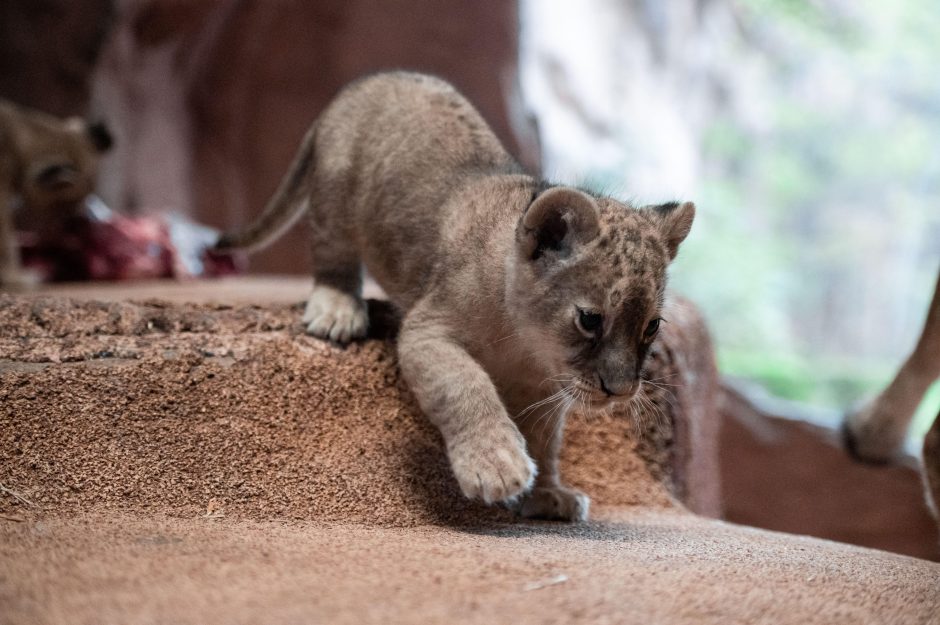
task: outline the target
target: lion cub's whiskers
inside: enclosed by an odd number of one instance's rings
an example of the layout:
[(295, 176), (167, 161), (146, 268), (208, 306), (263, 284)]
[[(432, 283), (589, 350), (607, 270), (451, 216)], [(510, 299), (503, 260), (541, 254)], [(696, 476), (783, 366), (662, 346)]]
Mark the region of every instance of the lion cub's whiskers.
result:
[(571, 388), (571, 386), (567, 386), (560, 389), (553, 394), (531, 404), (521, 411), (516, 415), (517, 419), (522, 417), (539, 407), (564, 396), (567, 391)]

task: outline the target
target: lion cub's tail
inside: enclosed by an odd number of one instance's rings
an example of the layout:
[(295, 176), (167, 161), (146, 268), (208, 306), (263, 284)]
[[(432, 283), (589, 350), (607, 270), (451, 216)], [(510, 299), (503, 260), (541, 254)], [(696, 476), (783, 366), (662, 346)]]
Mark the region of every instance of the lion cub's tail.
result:
[(261, 250), (271, 244), (288, 230), (309, 207), (303, 195), (307, 188), (308, 175), (314, 160), (315, 126), (307, 133), (291, 166), (274, 195), (269, 201), (262, 213), (256, 220), (240, 231), (222, 233), (213, 249), (220, 251), (235, 249), (244, 249), (250, 252)]

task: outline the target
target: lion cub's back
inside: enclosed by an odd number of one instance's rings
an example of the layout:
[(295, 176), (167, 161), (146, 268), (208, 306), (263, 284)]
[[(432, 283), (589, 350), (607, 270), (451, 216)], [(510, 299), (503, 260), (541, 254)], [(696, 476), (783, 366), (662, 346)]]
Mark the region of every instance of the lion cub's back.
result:
[(441, 225), (448, 221), (448, 212), (461, 209), (461, 203), (452, 201), (470, 181), (478, 181), (480, 172), (489, 174), (517, 167), (474, 107), (446, 81), (430, 76), (403, 71), (372, 75), (349, 84), (317, 120), (315, 147), (315, 195), (310, 204), (315, 228), (332, 217), (318, 212), (341, 210), (347, 227), (354, 229), (364, 264), (394, 300), (411, 301), (409, 284), (426, 280), (432, 267), (436, 265), (435, 250), (439, 249)]
[(428, 177), (442, 177), (452, 170), (473, 167), (503, 166), (513, 162), (478, 111), (450, 84), (436, 77), (410, 72), (398, 71), (367, 76), (348, 85), (327, 109), (318, 122), (318, 147), (328, 153), (348, 152), (348, 157), (368, 169), (372, 177), (403, 176), (413, 182)]

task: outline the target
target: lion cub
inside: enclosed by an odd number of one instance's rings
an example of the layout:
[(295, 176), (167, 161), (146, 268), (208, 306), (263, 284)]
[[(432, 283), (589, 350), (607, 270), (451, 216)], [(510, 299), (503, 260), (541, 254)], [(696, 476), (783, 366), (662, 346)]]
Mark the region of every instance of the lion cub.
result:
[(101, 124), (90, 124), (78, 118), (62, 120), (37, 111), (29, 110), (0, 99), (0, 288), (11, 289), (29, 287), (32, 281), (21, 269), (13, 217), (14, 199), (20, 199), (24, 208), (32, 213), (35, 221), (46, 226), (62, 223), (66, 216), (62, 214), (92, 191), (100, 155), (111, 147), (112, 140), (107, 128)]
[(640, 388), (644, 359), (659, 329), (667, 267), (691, 228), (695, 206), (675, 203), (640, 209), (570, 187), (549, 185), (521, 171), (474, 108), (446, 82), (425, 75), (398, 72), (370, 76), (347, 86), (311, 127), (288, 174), (258, 221), (242, 232), (221, 237), (218, 248), (259, 248), (288, 228), (305, 209), (311, 213), (314, 286), (303, 315), (309, 334), (341, 343), (365, 336), (368, 312), (360, 293), (364, 266), (404, 315), (397, 346), (401, 371), (423, 410), (442, 433), (453, 472), (466, 497), (516, 504), (523, 516), (575, 521), (588, 518), (589, 498), (560, 482), (558, 456), (565, 416), (573, 408), (596, 410), (633, 398)]

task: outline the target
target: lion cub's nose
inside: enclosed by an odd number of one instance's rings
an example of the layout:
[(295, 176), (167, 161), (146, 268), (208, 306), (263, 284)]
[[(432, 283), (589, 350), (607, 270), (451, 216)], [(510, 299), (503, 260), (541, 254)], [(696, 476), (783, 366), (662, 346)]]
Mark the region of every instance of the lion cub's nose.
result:
[(635, 379), (626, 379), (619, 382), (609, 384), (599, 373), (598, 377), (601, 389), (608, 397), (617, 396), (632, 396), (637, 390), (639, 385), (639, 381)]

